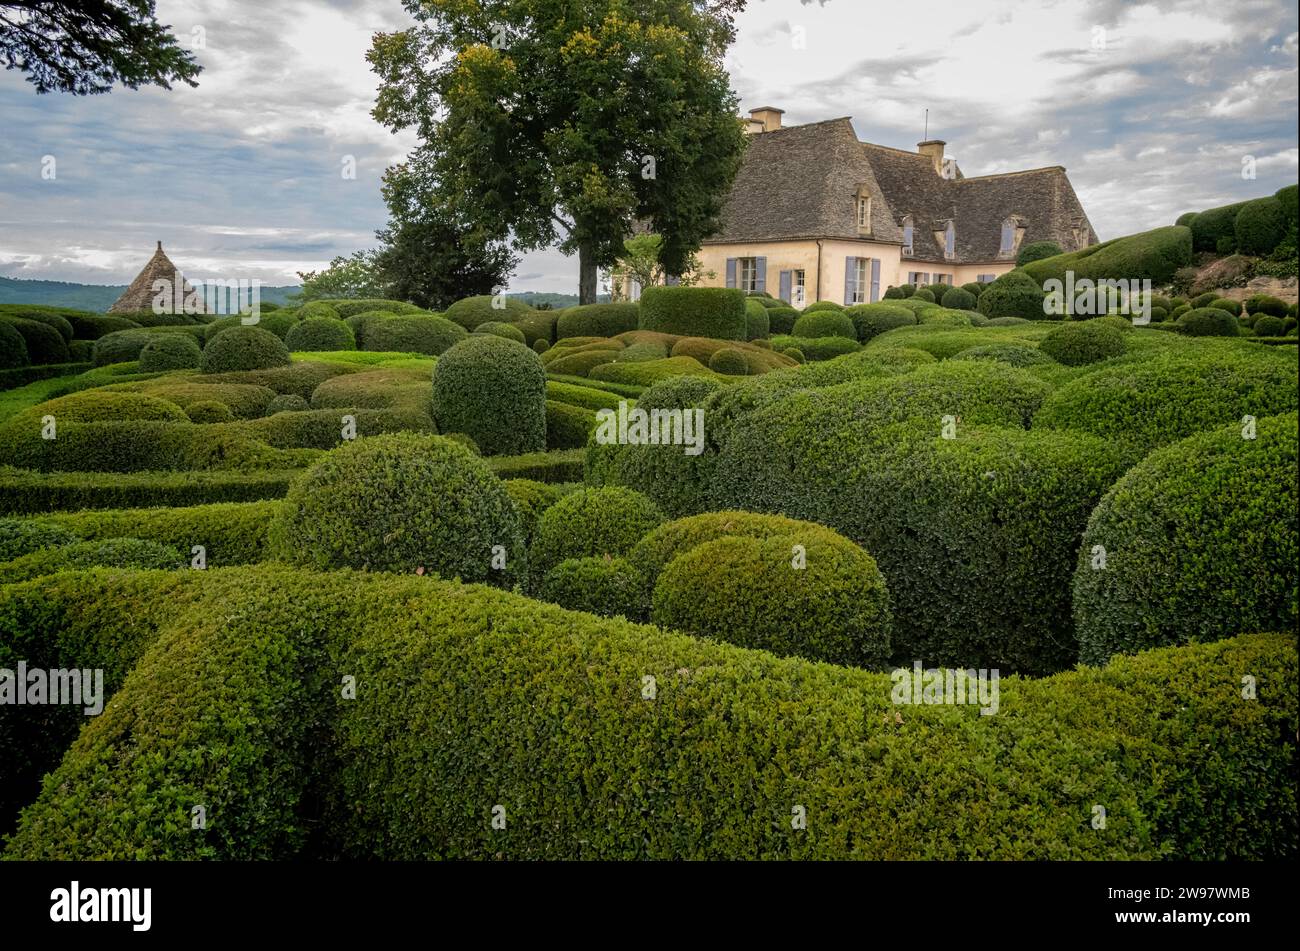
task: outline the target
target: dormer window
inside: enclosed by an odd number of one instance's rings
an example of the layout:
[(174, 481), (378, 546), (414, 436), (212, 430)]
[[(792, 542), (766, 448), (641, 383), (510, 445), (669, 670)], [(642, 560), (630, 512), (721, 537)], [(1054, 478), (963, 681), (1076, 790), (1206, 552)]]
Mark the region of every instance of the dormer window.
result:
[(855, 213), (857, 230), (861, 233), (870, 233), (872, 229), (871, 223), (872, 201), (871, 197), (865, 186), (860, 186), (857, 192), (855, 200)]
[(955, 227), (953, 221), (949, 220), (946, 225), (944, 236), (945, 258), (951, 258), (955, 256)]
[(1009, 253), (1013, 251), (1015, 247), (1016, 229), (1016, 222), (1012, 219), (1007, 219), (1002, 223), (1001, 232), (1000, 253)]
[(903, 218), (903, 242), (902, 253), (906, 255), (913, 255), (914, 231), (912, 216), (908, 215)]

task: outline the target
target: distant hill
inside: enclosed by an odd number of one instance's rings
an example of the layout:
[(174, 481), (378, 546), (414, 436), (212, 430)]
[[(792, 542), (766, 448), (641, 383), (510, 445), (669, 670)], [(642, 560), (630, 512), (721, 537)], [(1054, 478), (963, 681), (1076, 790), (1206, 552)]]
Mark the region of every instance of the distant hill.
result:
[[(18, 279), (0, 277), (0, 304), (32, 304), (79, 309), (96, 312), (105, 312), (126, 289), (126, 285), (98, 285), (53, 281)], [(531, 306), (548, 304), (555, 309), (578, 305), (578, 295), (535, 292), (508, 293), (509, 297), (518, 299)], [(260, 290), (261, 300), (282, 305), (289, 302), (289, 296), (299, 291), (299, 285), (285, 286), (263, 286)], [(599, 300), (606, 301), (609, 297), (602, 295)]]

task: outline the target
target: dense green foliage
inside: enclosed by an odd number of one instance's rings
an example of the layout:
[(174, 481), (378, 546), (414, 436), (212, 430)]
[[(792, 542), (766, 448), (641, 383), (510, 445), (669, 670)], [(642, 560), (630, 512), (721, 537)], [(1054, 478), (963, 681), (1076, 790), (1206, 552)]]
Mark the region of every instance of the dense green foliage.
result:
[(441, 431), (466, 433), (486, 455), (515, 454), (541, 450), (546, 447), (546, 384), (545, 369), (539, 356), (523, 344), (490, 335), (475, 335), (457, 344), (443, 354), (434, 369), (432, 380), (435, 419)]

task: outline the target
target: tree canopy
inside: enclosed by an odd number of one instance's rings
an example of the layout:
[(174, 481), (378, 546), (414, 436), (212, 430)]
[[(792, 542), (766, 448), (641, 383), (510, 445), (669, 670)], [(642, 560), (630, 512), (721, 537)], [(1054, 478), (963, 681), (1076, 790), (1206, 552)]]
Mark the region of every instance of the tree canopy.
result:
[(7, 70), (20, 69), (40, 94), (53, 91), (84, 95), (107, 93), (116, 83), (134, 90), (142, 85), (155, 85), (170, 89), (173, 81), (197, 87), (196, 77), (201, 70), (191, 53), (180, 47), (168, 26), (157, 24), (154, 0), (0, 0), (0, 56)]

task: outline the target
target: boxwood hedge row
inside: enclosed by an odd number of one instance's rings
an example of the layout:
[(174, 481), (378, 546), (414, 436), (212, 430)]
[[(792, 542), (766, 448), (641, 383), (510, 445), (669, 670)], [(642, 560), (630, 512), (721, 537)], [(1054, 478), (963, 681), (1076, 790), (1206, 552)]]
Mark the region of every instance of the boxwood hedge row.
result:
[(720, 288), (679, 287), (654, 286), (645, 289), (640, 300), (640, 329), (672, 334), (734, 340), (745, 340), (747, 336), (745, 298), (740, 290)]
[(143, 472), (135, 473), (71, 472), (40, 473), (0, 465), (0, 514), (37, 514), (59, 511), (148, 507), (161, 505), (192, 506), (220, 502), (242, 502), (283, 498), (297, 469), (242, 472), (218, 471)]

